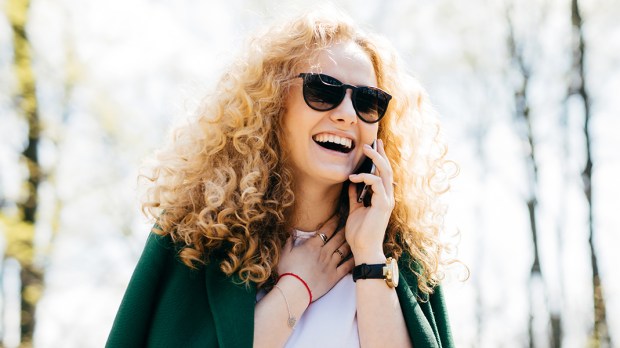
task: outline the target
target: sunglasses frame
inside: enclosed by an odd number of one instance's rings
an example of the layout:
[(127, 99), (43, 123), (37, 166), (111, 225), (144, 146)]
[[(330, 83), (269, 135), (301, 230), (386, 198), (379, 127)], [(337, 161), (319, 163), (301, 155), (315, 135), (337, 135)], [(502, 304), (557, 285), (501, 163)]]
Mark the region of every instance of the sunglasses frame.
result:
[[(297, 77), (303, 79), (303, 84), (302, 95), (307, 106), (314, 110), (324, 112), (332, 110), (338, 107), (343, 101), (346, 95), (347, 88), (352, 90), (351, 100), (356, 114), (363, 122), (372, 124), (380, 121), (384, 117), (392, 97), (390, 94), (376, 87), (366, 86), (355, 86), (343, 83), (331, 76), (320, 73), (300, 73)], [(337, 103), (325, 109), (317, 108), (311, 104), (308, 100), (305, 92), (307, 87), (307, 76), (318, 76), (320, 81), (326, 86), (339, 87), (342, 91), (341, 95)], [(375, 120), (365, 120), (358, 110), (356, 99), (357, 93), (359, 89), (368, 89), (382, 93), (386, 100), (385, 104), (385, 108), (382, 114), (378, 114), (378, 118)], [(321, 76), (337, 81), (341, 85), (330, 84), (321, 79)]]

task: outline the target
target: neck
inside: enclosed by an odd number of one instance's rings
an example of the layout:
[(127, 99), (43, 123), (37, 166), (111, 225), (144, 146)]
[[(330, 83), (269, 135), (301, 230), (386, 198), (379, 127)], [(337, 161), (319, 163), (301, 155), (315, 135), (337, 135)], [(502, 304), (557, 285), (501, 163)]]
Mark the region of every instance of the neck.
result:
[(303, 231), (316, 231), (335, 213), (342, 189), (342, 184), (329, 186), (309, 185), (300, 185), (294, 188), (295, 198), (295, 205), (291, 222), (294, 228)]

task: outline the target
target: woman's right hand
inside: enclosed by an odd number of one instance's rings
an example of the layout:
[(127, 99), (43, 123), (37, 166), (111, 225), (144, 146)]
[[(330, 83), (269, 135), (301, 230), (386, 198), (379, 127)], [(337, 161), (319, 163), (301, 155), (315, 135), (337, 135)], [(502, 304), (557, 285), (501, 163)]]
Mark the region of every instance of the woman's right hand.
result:
[[(330, 290), (340, 280), (346, 275), (351, 272), (354, 266), (353, 257), (344, 262), (341, 261), (350, 254), (350, 248), (345, 239), (344, 229), (334, 233), (338, 221), (337, 217), (333, 217), (317, 231), (317, 235), (298, 246), (294, 246), (293, 236), (288, 239), (282, 251), (277, 269), (279, 274), (294, 273), (304, 280), (308, 285), (312, 293), (313, 301), (317, 300)], [(298, 282), (302, 290), (306, 291), (302, 283), (296, 279), (286, 279)], [(328, 239), (325, 244), (320, 236), (322, 232)], [(281, 279), (282, 282), (285, 278), (294, 278), (289, 276)]]

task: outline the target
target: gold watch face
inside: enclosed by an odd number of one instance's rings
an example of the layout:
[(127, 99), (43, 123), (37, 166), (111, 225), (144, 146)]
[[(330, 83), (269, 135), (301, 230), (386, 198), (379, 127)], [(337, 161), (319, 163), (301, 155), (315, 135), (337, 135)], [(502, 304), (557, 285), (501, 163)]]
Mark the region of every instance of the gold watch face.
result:
[(386, 266), (386, 272), (385, 276), (386, 282), (390, 287), (398, 287), (399, 277), (398, 265), (396, 259), (390, 257), (390, 258), (387, 259)]

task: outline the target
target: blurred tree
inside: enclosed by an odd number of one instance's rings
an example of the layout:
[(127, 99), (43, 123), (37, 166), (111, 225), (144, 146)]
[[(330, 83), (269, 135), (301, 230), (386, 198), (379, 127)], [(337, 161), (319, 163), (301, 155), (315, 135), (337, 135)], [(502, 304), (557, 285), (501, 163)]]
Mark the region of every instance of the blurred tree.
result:
[[(533, 258), (530, 270), (529, 285), (529, 298), (530, 304), (528, 325), (529, 347), (536, 347), (534, 328), (535, 311), (540, 310), (535, 304), (537, 296), (542, 296), (545, 304), (549, 306), (549, 292), (543, 276), (540, 260), (539, 235), (537, 217), (537, 208), (539, 197), (539, 171), (536, 147), (536, 142), (534, 138), (533, 121), (528, 95), (532, 73), (531, 67), (524, 56), (524, 40), (517, 39), (515, 24), (513, 18), (513, 11), (510, 6), (507, 11), (508, 37), (508, 47), (512, 64), (518, 75), (518, 81), (514, 91), (514, 111), (517, 127), (520, 131), (519, 135), (523, 142), (526, 149), (527, 190), (526, 203), (528, 211), (532, 245)], [(551, 329), (550, 342), (551, 347), (561, 347), (562, 341), (561, 320), (561, 311), (554, 312), (548, 308)]]
[(592, 272), (592, 289), (594, 312), (594, 325), (590, 345), (598, 347), (611, 347), (611, 340), (608, 329), (605, 298), (599, 271), (597, 252), (595, 245), (595, 234), (593, 217), (592, 186), (592, 173), (593, 169), (592, 150), (592, 138), (590, 126), (591, 116), (591, 100), (585, 84), (586, 80), (586, 75), (584, 67), (584, 58), (586, 51), (583, 32), (583, 22), (578, 0), (572, 0), (571, 5), (572, 41), (573, 39), (572, 65), (567, 96), (567, 100), (572, 96), (580, 97), (583, 108), (583, 129), (585, 141), (585, 151), (586, 161), (585, 166), (581, 174), (584, 193), (587, 201), (588, 217), (588, 240), (591, 259), (590, 264)]
[(16, 89), (15, 93), (16, 109), (25, 119), (28, 126), (28, 139), (21, 157), (26, 166), (28, 173), (23, 186), (24, 194), (20, 201), (16, 202), (17, 213), (10, 216), (2, 215), (5, 227), (7, 246), (5, 257), (15, 258), (20, 265), (21, 322), (20, 326), (21, 340), (21, 347), (31, 347), (35, 325), (35, 318), (36, 306), (43, 290), (43, 273), (41, 269), (35, 262), (35, 252), (34, 239), (38, 205), (38, 191), (41, 180), (41, 173), (38, 155), (38, 147), (41, 131), (37, 99), (35, 78), (32, 66), (31, 47), (27, 34), (26, 29), (30, 4), (29, 0), (9, 0), (6, 7), (7, 15), (12, 30), (13, 42), (14, 71), (16, 82)]
[[(488, 182), (489, 178), (488, 174), (491, 170), (490, 162), (484, 144), (487, 139), (490, 121), (484, 117), (480, 117), (476, 122), (473, 128), (471, 137), (474, 141), (474, 146), (478, 161), (480, 171), (478, 176), (479, 186), (481, 189), (485, 189), (484, 183)], [(483, 330), (485, 326), (486, 318), (483, 298), (484, 288), (483, 278), (477, 273), (473, 278), (475, 293), (475, 325), (476, 329), (475, 342), (474, 346), (478, 347), (482, 346), (483, 334)], [(480, 202), (477, 202), (474, 210), (476, 225), (480, 227), (476, 231), (476, 243), (474, 243), (476, 250), (474, 262), (471, 268), (480, 270), (484, 264), (484, 256), (487, 252), (487, 242), (484, 237), (486, 229), (484, 217), (483, 206)], [(484, 112), (475, 113), (481, 116), (489, 114)]]

